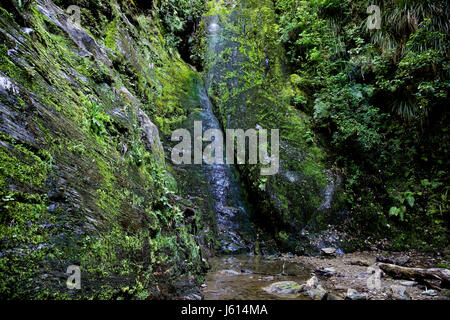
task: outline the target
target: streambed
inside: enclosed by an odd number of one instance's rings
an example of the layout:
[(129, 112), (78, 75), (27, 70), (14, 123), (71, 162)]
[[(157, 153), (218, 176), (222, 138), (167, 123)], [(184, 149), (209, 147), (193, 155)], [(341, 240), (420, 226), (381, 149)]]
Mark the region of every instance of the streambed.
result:
[(274, 283), (285, 281), (294, 281), (298, 283), (304, 283), (311, 277), (310, 272), (310, 268), (303, 264), (283, 261), (276, 259), (265, 258), (261, 256), (243, 255), (238, 255), (234, 256), (223, 256), (210, 259), (211, 269), (206, 278), (206, 286), (203, 290), (204, 300), (309, 300), (309, 297), (300, 294), (296, 295), (273, 295), (268, 293), (263, 289)]
[[(379, 288), (372, 288), (368, 286), (368, 280), (373, 276), (370, 272), (370, 268), (376, 268), (376, 257), (389, 255), (394, 258), (410, 258), (409, 266), (429, 268), (438, 263), (446, 262), (442, 257), (438, 259), (434, 256), (415, 252), (368, 252), (344, 253), (333, 257), (313, 257), (289, 255), (281, 255), (273, 258), (269, 257), (247, 255), (223, 256), (210, 259), (211, 269), (207, 275), (203, 292), (204, 300), (312, 300), (306, 292), (294, 295), (279, 295), (267, 293), (264, 289), (275, 283), (289, 281), (302, 285), (315, 276), (319, 285), (323, 287), (328, 293), (327, 300), (356, 299), (348, 296), (349, 289), (358, 292), (359, 299), (366, 300), (449, 300), (449, 290), (430, 290), (429, 286), (399, 278), (395, 279), (386, 275), (382, 275), (379, 284)], [(404, 292), (400, 296), (398, 292), (401, 287)]]

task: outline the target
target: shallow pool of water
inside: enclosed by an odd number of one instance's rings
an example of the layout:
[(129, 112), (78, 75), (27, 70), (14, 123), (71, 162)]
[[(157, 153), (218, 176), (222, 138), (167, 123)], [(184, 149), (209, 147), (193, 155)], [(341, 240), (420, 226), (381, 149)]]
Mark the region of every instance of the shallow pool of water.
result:
[(240, 256), (225, 256), (214, 258), (209, 261), (211, 269), (207, 276), (206, 283), (207, 287), (203, 289), (205, 300), (308, 300), (309, 298), (302, 294), (295, 296), (282, 296), (272, 295), (264, 291), (263, 288), (280, 281), (294, 281), (300, 284), (304, 283), (311, 277), (309, 268), (303, 264), (285, 262), (279, 260), (269, 259), (259, 256), (242, 255)]

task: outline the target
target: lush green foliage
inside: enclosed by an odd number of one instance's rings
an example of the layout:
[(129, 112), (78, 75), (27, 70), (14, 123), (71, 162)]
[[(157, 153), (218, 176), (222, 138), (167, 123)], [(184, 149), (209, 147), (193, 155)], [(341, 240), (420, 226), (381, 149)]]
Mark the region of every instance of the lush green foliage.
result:
[(179, 46), (183, 39), (183, 37), (190, 37), (189, 32), (193, 33), (205, 9), (205, 0), (177, 0), (167, 1), (161, 0), (163, 1), (156, 1), (155, 5), (157, 9), (156, 12), (161, 19), (166, 30), (167, 34), (165, 38), (168, 43), (174, 46)]
[(347, 200), (352, 209), (352, 215), (356, 230), (364, 230), (365, 234), (391, 235), (397, 248), (433, 244), (442, 247), (448, 244), (449, 181), (447, 171), (449, 163), (448, 99), (449, 77), (449, 37), (448, 8), (445, 1), (381, 1), (382, 21), (380, 30), (368, 30), (366, 25), (368, 1), (299, 0), (277, 0), (280, 41), (285, 45), (292, 67), (291, 80), (296, 89), (292, 101), (297, 107), (313, 116), (315, 127), (331, 150), (329, 160), (338, 168), (342, 168), (346, 183)]

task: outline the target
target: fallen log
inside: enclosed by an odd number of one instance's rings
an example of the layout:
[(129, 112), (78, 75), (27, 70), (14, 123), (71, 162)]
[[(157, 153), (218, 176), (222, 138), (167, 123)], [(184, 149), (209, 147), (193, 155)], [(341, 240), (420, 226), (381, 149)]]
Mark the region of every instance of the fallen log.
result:
[(418, 282), (424, 282), (429, 284), (435, 286), (442, 288), (450, 288), (450, 270), (442, 268), (432, 268), (428, 269), (404, 267), (392, 264), (380, 263), (377, 266), (387, 274), (395, 278), (414, 280)]

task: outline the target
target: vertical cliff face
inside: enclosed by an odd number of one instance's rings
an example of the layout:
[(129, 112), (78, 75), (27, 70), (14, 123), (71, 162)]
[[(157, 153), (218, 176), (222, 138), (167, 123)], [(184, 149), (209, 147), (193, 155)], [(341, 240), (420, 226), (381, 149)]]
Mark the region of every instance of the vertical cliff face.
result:
[(337, 206), (335, 194), (337, 178), (326, 167), (322, 150), (318, 138), (313, 133), (308, 116), (291, 106), (295, 90), (291, 79), (287, 79), (287, 66), (284, 49), (277, 41), (278, 37), (274, 8), (271, 1), (231, 1), (226, 5), (219, 5), (214, 1), (210, 1), (210, 11), (204, 22), (203, 28), (207, 36), (207, 51), (205, 61), (205, 76), (209, 93), (213, 98), (222, 124), (225, 128), (236, 129), (280, 129), (280, 169), (275, 175), (263, 177), (260, 173), (260, 166), (240, 166), (243, 177), (247, 184), (251, 198), (257, 209), (255, 218), (273, 234), (281, 245), (292, 251), (305, 252), (308, 243), (300, 234), (301, 229), (308, 225), (318, 225), (325, 220), (326, 213)]
[[(105, 1), (93, 11), (94, 1), (71, 1), (80, 8), (81, 23), (77, 24), (75, 12), (67, 13), (65, 1), (8, 1), (0, 6), (0, 220), (0, 296), (10, 298), (113, 298), (124, 297), (157, 298), (186, 296), (196, 298), (198, 280), (205, 269), (196, 239), (196, 219), (186, 219), (184, 208), (190, 204), (175, 195), (177, 191), (176, 183), (166, 166), (158, 128), (165, 132), (185, 116), (180, 101), (189, 92), (189, 82), (195, 72), (182, 61), (177, 52), (166, 45), (156, 17), (127, 1)], [(81, 290), (67, 291), (65, 271), (70, 264), (81, 268)]]

